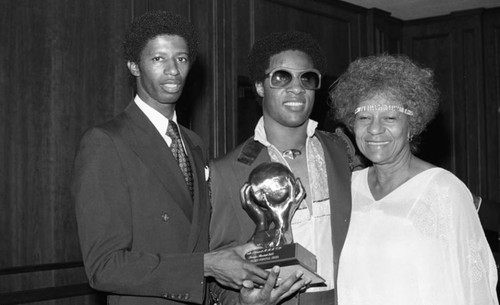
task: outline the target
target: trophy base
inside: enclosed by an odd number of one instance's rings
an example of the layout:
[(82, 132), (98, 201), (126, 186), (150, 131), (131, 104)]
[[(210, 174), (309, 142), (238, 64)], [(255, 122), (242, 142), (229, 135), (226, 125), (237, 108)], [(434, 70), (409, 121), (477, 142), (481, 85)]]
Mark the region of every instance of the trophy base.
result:
[(315, 255), (310, 252), (298, 243), (292, 243), (281, 246), (271, 247), (259, 249), (248, 252), (245, 256), (248, 261), (263, 269), (270, 269), (276, 265), (280, 266), (280, 271), (279, 278), (283, 280), (287, 278), (298, 270), (302, 270), (304, 278), (309, 278), (312, 280), (311, 285), (317, 285), (325, 282), (325, 280), (315, 272), (317, 263)]

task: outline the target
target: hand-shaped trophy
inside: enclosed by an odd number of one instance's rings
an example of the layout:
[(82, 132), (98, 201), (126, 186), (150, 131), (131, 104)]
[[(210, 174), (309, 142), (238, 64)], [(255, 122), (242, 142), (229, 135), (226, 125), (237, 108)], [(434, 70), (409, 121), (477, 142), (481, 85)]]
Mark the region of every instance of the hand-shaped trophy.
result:
[(316, 274), (316, 256), (300, 245), (293, 242), (291, 223), (293, 215), (299, 206), (305, 195), (305, 191), (300, 179), (296, 179), (293, 174), (285, 165), (275, 162), (269, 162), (258, 165), (250, 174), (248, 182), (241, 188), (240, 195), (243, 207), (257, 226), (250, 241), (263, 248), (246, 253), (246, 259), (264, 269), (269, 269), (276, 265), (280, 266), (280, 278), (285, 279), (297, 270), (302, 270), (305, 277), (312, 279), (312, 284), (321, 283), (325, 280)]

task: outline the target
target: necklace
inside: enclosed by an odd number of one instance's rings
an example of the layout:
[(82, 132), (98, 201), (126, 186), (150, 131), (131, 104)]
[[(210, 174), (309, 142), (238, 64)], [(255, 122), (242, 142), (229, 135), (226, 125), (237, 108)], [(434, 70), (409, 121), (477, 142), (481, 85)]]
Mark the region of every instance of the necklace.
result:
[(289, 149), (285, 150), (281, 153), (284, 158), (289, 158), (287, 159), (294, 160), (298, 155), (299, 157), (302, 153), (303, 146), (299, 149)]

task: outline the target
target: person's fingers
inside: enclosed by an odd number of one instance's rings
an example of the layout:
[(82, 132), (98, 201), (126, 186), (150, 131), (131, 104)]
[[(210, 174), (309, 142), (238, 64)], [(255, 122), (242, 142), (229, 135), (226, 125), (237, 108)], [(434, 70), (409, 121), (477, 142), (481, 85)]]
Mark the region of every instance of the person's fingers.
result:
[(302, 280), (303, 281), (305, 282), (305, 279), (301, 279), (303, 278), (303, 272), (302, 270), (298, 270), (293, 274), (291, 275), (283, 281), (281, 282), (280, 286), (279, 286), (281, 290), (285, 291), (290, 289), (294, 284)]
[[(243, 286), (240, 290), (240, 298), (244, 299), (242, 300), (247, 300), (247, 299), (251, 300), (251, 296), (253, 292), (253, 285), (254, 284), (249, 281), (245, 281), (244, 280)], [(252, 287), (248, 287), (248, 282), (252, 285)], [(248, 303), (249, 302), (244, 302), (244, 304)]]
[(269, 275), (270, 272), (263, 269), (253, 264), (250, 263), (246, 266), (250, 276), (250, 278), (247, 278), (261, 285), (263, 285), (267, 279)]
[(284, 281), (281, 284), (277, 289), (277, 292), (279, 296), (280, 294), (279, 300), (281, 300), (295, 293), (304, 287), (305, 287), (310, 284), (311, 280), (308, 278), (303, 278), (303, 272), (299, 270), (297, 272), (289, 277)]
[(280, 301), (298, 292), (301, 288), (306, 286), (306, 281), (303, 279), (301, 279), (293, 284), (291, 288), (280, 296), (278, 299), (278, 301)]
[(301, 289), (299, 289), (300, 291), (301, 292), (305, 292), (311, 283), (313, 281), (309, 278), (304, 278), (305, 282), (303, 286), (299, 288)]
[(255, 284), (259, 286), (265, 285), (267, 281), (266, 279), (268, 278), (267, 274), (266, 272), (263, 276), (261, 275), (252, 275), (248, 280), (252, 281)]
[(279, 275), (280, 271), (280, 267), (278, 266), (274, 266), (271, 270), (268, 276), (267, 280), (264, 285), (262, 289), (262, 292), (266, 295), (270, 295), (272, 291), (276, 285)]
[(249, 289), (253, 289), (254, 287), (254, 283), (252, 281), (248, 280), (244, 280), (242, 283), (243, 288)]

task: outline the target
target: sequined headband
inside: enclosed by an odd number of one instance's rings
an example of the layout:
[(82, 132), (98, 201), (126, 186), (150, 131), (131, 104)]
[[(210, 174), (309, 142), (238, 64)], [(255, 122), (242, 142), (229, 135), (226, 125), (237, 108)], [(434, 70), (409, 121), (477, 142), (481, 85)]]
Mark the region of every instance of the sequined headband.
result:
[(412, 111), (408, 109), (401, 106), (391, 105), (371, 105), (367, 106), (362, 106), (358, 107), (354, 110), (354, 114), (356, 114), (362, 111), (381, 111), (396, 110), (407, 115), (412, 116), (414, 115)]

